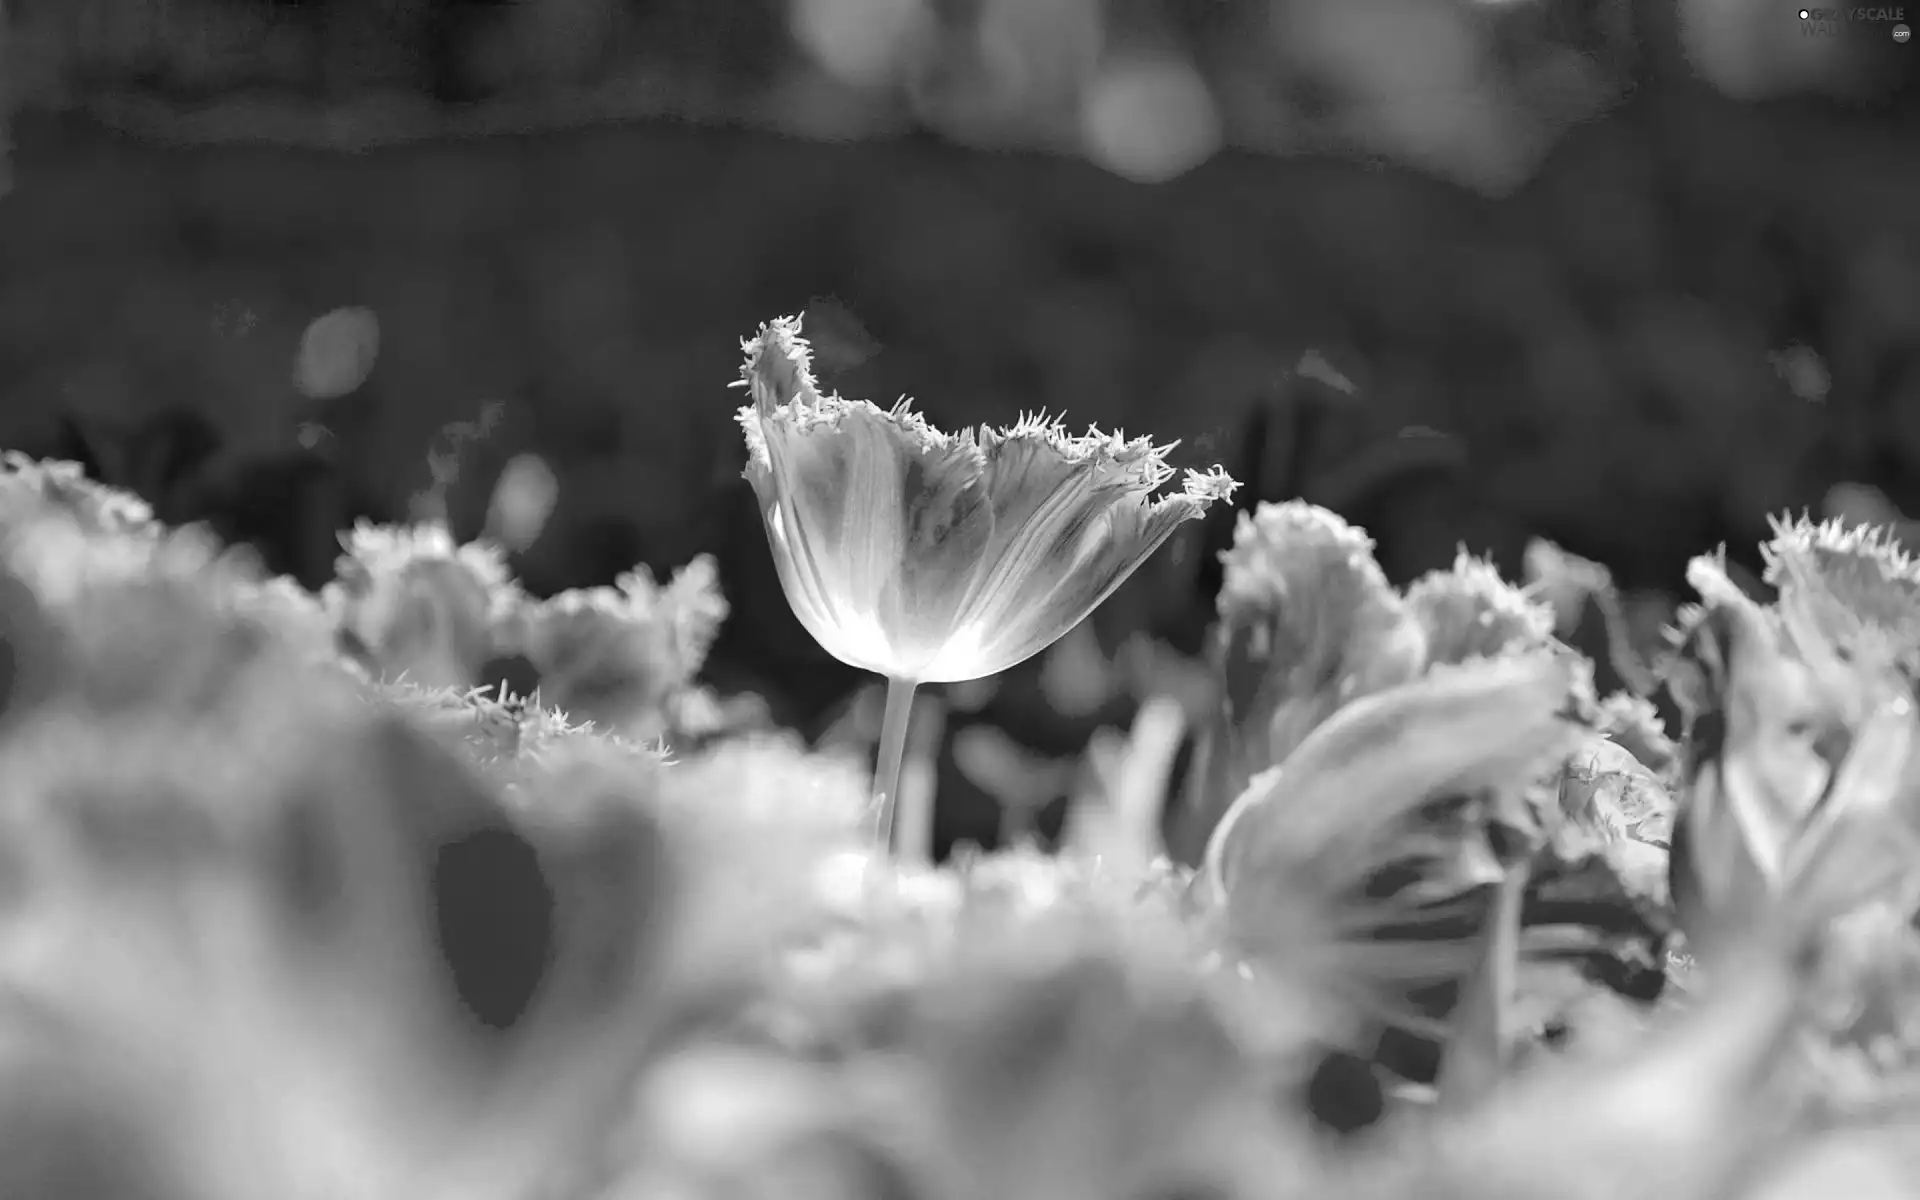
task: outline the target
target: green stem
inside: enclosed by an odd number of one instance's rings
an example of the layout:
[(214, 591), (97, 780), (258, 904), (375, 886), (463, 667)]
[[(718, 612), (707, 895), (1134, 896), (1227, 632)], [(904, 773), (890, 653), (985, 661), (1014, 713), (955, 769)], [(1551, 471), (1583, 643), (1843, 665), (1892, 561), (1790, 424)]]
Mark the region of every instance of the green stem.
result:
[(1513, 1007), (1517, 983), (1524, 898), (1531, 875), (1529, 863), (1512, 866), (1496, 889), (1480, 942), (1480, 960), (1463, 982), (1436, 1086), (1442, 1103), (1458, 1107), (1481, 1102), (1498, 1088), (1513, 1046)]
[[(874, 805), (878, 815), (877, 840), (879, 850), (884, 853), (893, 847), (898, 795), (906, 742), (917, 681), (891, 677), (888, 682), (880, 735), (878, 759), (873, 779)], [(911, 827), (921, 827), (923, 823), (914, 821)]]

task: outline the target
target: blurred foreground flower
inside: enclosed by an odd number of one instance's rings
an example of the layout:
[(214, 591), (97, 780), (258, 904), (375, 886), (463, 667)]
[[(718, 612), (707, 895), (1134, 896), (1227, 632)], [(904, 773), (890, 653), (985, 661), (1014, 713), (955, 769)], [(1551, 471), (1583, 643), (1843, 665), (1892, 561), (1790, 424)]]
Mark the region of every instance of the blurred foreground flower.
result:
[[(238, 1200), (242, 1197), (515, 1200), (551, 1194), (588, 1170), (630, 1091), (654, 1016), (678, 886), (671, 835), (626, 773), (552, 775), (523, 803), (509, 803), (493, 776), (392, 710), (264, 648), (249, 671), (223, 680), (217, 710), (161, 696), (115, 711), (49, 705), (27, 715), (0, 747), (9, 785), (0, 807), (9, 889), (0, 947), (0, 1195)], [(201, 639), (221, 614), (182, 603), (167, 625), (147, 624), (118, 660), (184, 682), (204, 673)]]
[[(1346, 704), (1302, 740), (1280, 766), (1256, 776), (1213, 831), (1203, 873), (1208, 890), (1223, 904), (1232, 936), (1252, 958), (1288, 965), (1341, 995), (1352, 1011), (1419, 1029), (1424, 1020), (1402, 1006), (1408, 990), (1459, 977), (1471, 964), (1471, 944), (1421, 935), (1419, 925), (1440, 915), (1437, 905), (1507, 876), (1509, 867), (1533, 856), (1525, 848), (1507, 850), (1516, 862), (1501, 862), (1498, 850), (1465, 837), (1434, 839), (1418, 815), (1446, 797), (1480, 797), (1474, 819), (1514, 825), (1522, 845), (1528, 818), (1517, 795), (1572, 750), (1578, 726), (1571, 713), (1580, 678), (1572, 662), (1548, 651), (1449, 666)], [(1434, 860), (1416, 885), (1381, 895), (1366, 885), (1381, 869), (1412, 856)]]
[(1875, 898), (1904, 900), (1912, 885), (1911, 857), (1919, 834), (1911, 809), (1920, 788), (1920, 760), (1911, 751), (1920, 732), (1904, 664), (1912, 662), (1917, 606), (1912, 594), (1914, 571), (1903, 554), (1876, 531), (1777, 521), (1774, 539), (1764, 547), (1770, 581), (1780, 588), (1777, 602), (1763, 606), (1740, 593), (1713, 556), (1694, 559), (1688, 577), (1706, 603), (1688, 613), (1669, 683), (1684, 713), (1686, 793), (1673, 833), (1672, 888), (1683, 926), (1696, 947), (1710, 945), (1720, 926), (1795, 885), (1832, 893), (1832, 916)]
[(302, 396), (312, 401), (332, 401), (350, 394), (362, 386), (372, 372), (379, 351), (380, 333), (378, 318), (372, 310), (358, 305), (334, 309), (311, 322), (302, 335), (293, 370), (293, 383)]
[[(1572, 972), (1578, 994), (1593, 988), (1644, 1004), (1663, 983), (1665, 850), (1633, 840), (1666, 803), (1656, 780), (1637, 766), (1632, 749), (1663, 762), (1652, 710), (1625, 697), (1598, 703), (1589, 662), (1552, 638), (1552, 612), (1468, 553), (1399, 593), (1385, 581), (1365, 533), (1315, 505), (1291, 501), (1245, 515), (1227, 554), (1212, 655), (1224, 702), (1202, 733), (1167, 844), (1185, 862), (1203, 845), (1204, 885), (1223, 906), (1229, 936), (1258, 968), (1301, 979), (1335, 1017), (1327, 1037), (1343, 1052), (1374, 1056), (1382, 1069), (1422, 1083), (1443, 1069), (1450, 1103), (1495, 1080), (1518, 1042), (1566, 1021), (1572, 1006), (1539, 986), (1548, 974)], [(1596, 760), (1635, 770), (1633, 784), (1596, 778)]]
[(512, 609), (518, 594), (500, 549), (483, 543), (458, 544), (442, 523), (424, 523), (417, 526), (382, 526), (363, 521), (340, 538), (344, 553), (336, 561), (337, 579), (321, 590), (323, 601), (339, 622), (344, 642), (377, 673), (392, 679), (405, 678), (428, 689), (469, 687), (494, 648), (494, 626)]
[(1227, 808), (1257, 774), (1277, 765), (1343, 704), (1420, 676), (1428, 661), (1424, 630), (1374, 560), (1372, 539), (1327, 509), (1301, 501), (1260, 504), (1254, 513), (1238, 515), (1232, 546), (1222, 553), (1223, 578), (1208, 656), (1219, 682), (1219, 694), (1192, 768), (1186, 796), (1168, 831), (1169, 850), (1178, 860), (1195, 864)]
[(1183, 522), (1197, 518), (1237, 486), (1223, 471), (1188, 472), (1183, 493), (1152, 499), (1173, 472), (1164, 462), (1167, 446), (1095, 432), (1073, 437), (1056, 422), (1034, 417), (1002, 430), (938, 431), (902, 402), (891, 410), (818, 392), (797, 318), (772, 321), (747, 343), (741, 382), (753, 399), (737, 413), (750, 453), (745, 475), (755, 490), (784, 591), (801, 623), (836, 658), (890, 680), (875, 789), (881, 803), (881, 833), (890, 840), (892, 799), (914, 690), (920, 683), (965, 681), (998, 673), (1042, 651), (1092, 612)]
[(1617, 1200), (1622, 1197), (1717, 1198), (1740, 1196), (1795, 1146), (1802, 1098), (1785, 1085), (1792, 1034), (1804, 1011), (1808, 957), (1800, 943), (1768, 939), (1744, 954), (1701, 1004), (1672, 1020), (1625, 1054), (1573, 1054), (1528, 1072), (1483, 1105), (1433, 1127), (1427, 1137), (1384, 1140), (1379, 1153), (1354, 1157), (1352, 1178), (1324, 1183), (1322, 1194), (1372, 1198), (1411, 1196), (1484, 1200)]
[(538, 668), (542, 700), (575, 717), (637, 740), (652, 740), (670, 732), (672, 700), (687, 693), (728, 611), (712, 558), (702, 555), (693, 559), (662, 584), (644, 564), (617, 577), (613, 585), (569, 590), (523, 607), (505, 626), (504, 643)]

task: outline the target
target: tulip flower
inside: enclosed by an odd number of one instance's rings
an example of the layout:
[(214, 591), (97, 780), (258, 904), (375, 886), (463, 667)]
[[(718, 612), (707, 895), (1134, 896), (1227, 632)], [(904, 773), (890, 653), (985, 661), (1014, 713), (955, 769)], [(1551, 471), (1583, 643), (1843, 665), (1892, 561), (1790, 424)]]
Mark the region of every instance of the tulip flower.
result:
[(1091, 613), (1185, 521), (1197, 519), (1238, 485), (1222, 471), (1187, 472), (1183, 490), (1157, 499), (1154, 494), (1174, 474), (1164, 461), (1171, 447), (1094, 430), (1077, 437), (1046, 417), (1025, 418), (1010, 428), (941, 432), (902, 402), (889, 409), (820, 393), (812, 376), (810, 351), (797, 318), (773, 321), (742, 345), (746, 359), (740, 382), (752, 398), (737, 413), (750, 455), (745, 474), (756, 494), (784, 593), (803, 626), (834, 658), (889, 679), (875, 787), (881, 838), (891, 841), (892, 804), (914, 691), (921, 683), (970, 681), (1006, 670), (1044, 650)]

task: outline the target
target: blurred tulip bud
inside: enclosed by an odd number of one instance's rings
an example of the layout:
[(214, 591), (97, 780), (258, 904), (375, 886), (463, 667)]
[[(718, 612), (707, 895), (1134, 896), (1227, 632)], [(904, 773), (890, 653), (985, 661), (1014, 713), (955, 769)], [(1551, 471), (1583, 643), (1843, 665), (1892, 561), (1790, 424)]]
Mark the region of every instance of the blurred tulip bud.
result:
[(538, 539), (558, 500), (559, 481), (552, 469), (537, 455), (523, 453), (508, 462), (496, 484), (489, 510), (487, 528), (492, 537), (511, 550), (524, 551)]
[(309, 400), (326, 401), (346, 396), (363, 385), (372, 372), (379, 351), (380, 333), (378, 318), (370, 308), (355, 306), (335, 309), (314, 320), (302, 334), (293, 369), (293, 382), (298, 391)]

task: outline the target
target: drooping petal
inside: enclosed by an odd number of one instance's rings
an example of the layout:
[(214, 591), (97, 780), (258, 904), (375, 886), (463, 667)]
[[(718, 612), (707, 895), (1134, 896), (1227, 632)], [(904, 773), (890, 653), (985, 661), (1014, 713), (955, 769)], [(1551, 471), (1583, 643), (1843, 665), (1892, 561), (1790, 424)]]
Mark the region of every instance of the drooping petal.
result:
[(1232, 889), (1234, 871), (1245, 862), (1264, 858), (1325, 864), (1336, 852), (1367, 846), (1432, 797), (1527, 782), (1576, 744), (1577, 726), (1564, 714), (1578, 681), (1569, 661), (1548, 651), (1439, 668), (1417, 680), (1352, 702), (1312, 733), (1274, 775), (1263, 774), (1234, 807), (1251, 810), (1265, 806), (1285, 816), (1259, 825), (1224, 819), (1208, 852), (1208, 870), (1222, 889)]
[[(1445, 795), (1518, 794), (1576, 745), (1580, 727), (1566, 713), (1578, 683), (1577, 673), (1563, 657), (1544, 652), (1437, 668), (1420, 678), (1352, 701), (1309, 734), (1282, 766), (1259, 774), (1221, 820), (1208, 845), (1202, 879), (1208, 892), (1224, 904), (1231, 936), (1257, 960), (1285, 956), (1300, 961), (1323, 953), (1327, 983), (1399, 1023), (1417, 1018), (1403, 1005), (1407, 990), (1458, 978), (1472, 962), (1474, 943), (1447, 936), (1449, 907), (1466, 903), (1472, 883), (1449, 871), (1448, 895), (1403, 888), (1380, 896), (1354, 885), (1388, 865), (1423, 853), (1423, 810)], [(1332, 942), (1303, 941), (1299, 931), (1316, 925), (1338, 935)]]
[(988, 675), (1010, 668), (1046, 648), (1089, 615), (1185, 521), (1199, 519), (1211, 502), (1229, 496), (1235, 484), (1222, 473), (1189, 472), (1182, 493), (1151, 501), (1123, 492), (1089, 499), (1074, 513), (1062, 519), (1045, 541), (1028, 540), (1014, 568), (1001, 574), (998, 588), (978, 598), (956, 638), (925, 675), (930, 681), (951, 681)]
[(1904, 810), (1912, 808), (1914, 794), (1913, 755), (1918, 733), (1913, 702), (1903, 697), (1887, 703), (1864, 723), (1836, 774), (1829, 801), (1816, 811), (1787, 852), (1783, 881), (1792, 901), (1823, 920), (1851, 911), (1901, 888), (1914, 874), (1916, 838)]

